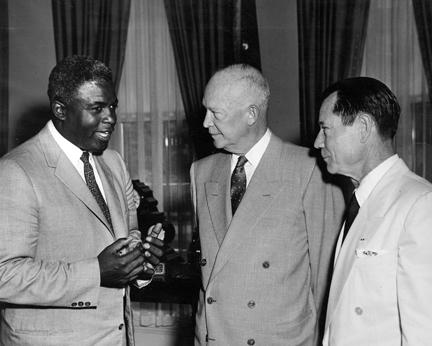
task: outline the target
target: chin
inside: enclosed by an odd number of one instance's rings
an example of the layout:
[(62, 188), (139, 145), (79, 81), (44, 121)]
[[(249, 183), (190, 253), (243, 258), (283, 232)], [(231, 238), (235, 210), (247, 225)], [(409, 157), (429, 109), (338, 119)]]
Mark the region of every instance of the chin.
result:
[(95, 145), (93, 145), (91, 149), (88, 150), (92, 152), (92, 153), (98, 155), (96, 154), (101, 154), (108, 146), (108, 142), (102, 142)]
[(223, 144), (225, 143), (221, 143), (217, 141), (213, 141), (213, 143), (215, 147), (215, 148), (219, 149), (223, 149), (225, 145)]
[(336, 167), (334, 167), (331, 163), (327, 163), (327, 171), (332, 174), (338, 174)]

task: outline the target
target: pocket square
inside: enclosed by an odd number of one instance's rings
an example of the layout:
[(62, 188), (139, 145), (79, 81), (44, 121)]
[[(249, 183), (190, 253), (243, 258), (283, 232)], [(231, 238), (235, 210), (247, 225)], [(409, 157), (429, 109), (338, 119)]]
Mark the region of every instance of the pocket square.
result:
[(385, 251), (379, 250), (361, 249), (356, 249), (356, 256), (359, 257), (371, 257), (380, 255)]

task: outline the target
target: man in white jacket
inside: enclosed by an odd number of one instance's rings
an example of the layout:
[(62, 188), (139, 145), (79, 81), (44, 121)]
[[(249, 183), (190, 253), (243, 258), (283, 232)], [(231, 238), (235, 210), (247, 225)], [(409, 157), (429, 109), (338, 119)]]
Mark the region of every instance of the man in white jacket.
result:
[(396, 97), (384, 84), (372, 78), (358, 77), (337, 82), (325, 91), (319, 115), (320, 130), (314, 145), (319, 149), (330, 173), (346, 175), (351, 178), (356, 188), (352, 200), (356, 200), (359, 209), (350, 229), (347, 220), (342, 228), (337, 245), (334, 271), (329, 297), (323, 346), (351, 345), (388, 346), (401, 345), (430, 345), (432, 341), (432, 269), (432, 185), (409, 170), (393, 149), (393, 138), (396, 133), (400, 110)]

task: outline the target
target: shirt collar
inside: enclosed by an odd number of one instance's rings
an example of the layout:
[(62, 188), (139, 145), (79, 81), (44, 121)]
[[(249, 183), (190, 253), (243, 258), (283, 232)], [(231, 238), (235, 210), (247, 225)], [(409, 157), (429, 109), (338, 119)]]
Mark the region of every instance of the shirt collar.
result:
[(399, 158), (398, 154), (394, 154), (376, 167), (363, 178), (360, 182), (359, 187), (355, 190), (355, 194), (360, 207), (364, 204), (374, 188), (385, 174), (393, 165)]
[[(51, 119), (48, 123), (48, 128), (53, 137), (56, 142), (72, 163), (80, 162), (80, 158), (83, 152), (81, 149), (69, 141), (59, 133), (59, 132), (55, 127)], [(89, 158), (90, 156), (90, 160), (92, 160), (92, 156), (90, 152)]]
[[(251, 166), (257, 167), (270, 141), (271, 136), (271, 132), (268, 128), (265, 133), (255, 145), (244, 155), (247, 159), (249, 164), (253, 165)], [(239, 157), (240, 156), (236, 154), (232, 154), (232, 156), (231, 160), (232, 164), (236, 165)]]

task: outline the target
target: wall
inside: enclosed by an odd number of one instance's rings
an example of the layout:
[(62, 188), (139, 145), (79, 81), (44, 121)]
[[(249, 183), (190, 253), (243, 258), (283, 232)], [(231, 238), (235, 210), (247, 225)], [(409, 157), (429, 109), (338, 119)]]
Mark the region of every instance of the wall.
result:
[(260, 44), (261, 60), (263, 74), (267, 77), (270, 85), (271, 95), (269, 113), (269, 126), (272, 131), (284, 139), (295, 142), (299, 142), (300, 134), (299, 103), (299, 89), (297, 23), (297, 9), (296, 0), (256, 0)]
[(51, 7), (51, 1), (45, 0), (9, 0), (9, 22), (10, 30), (9, 41), (10, 45), (9, 52), (9, 148), (15, 147), (19, 143), (35, 134), (48, 118), (49, 107), (48, 98), (46, 93), (49, 73), (55, 62), (54, 40)]

